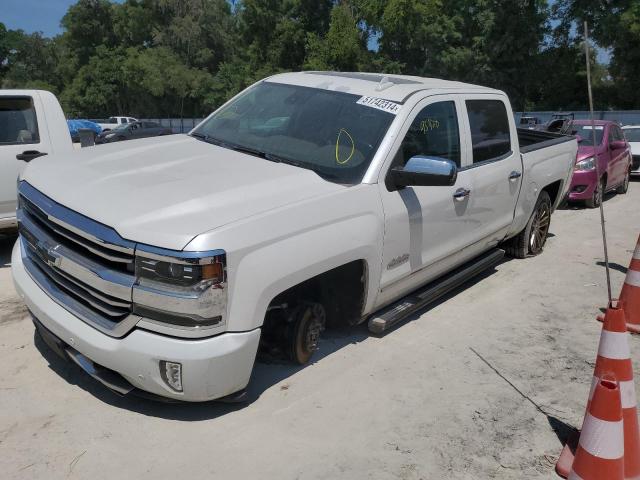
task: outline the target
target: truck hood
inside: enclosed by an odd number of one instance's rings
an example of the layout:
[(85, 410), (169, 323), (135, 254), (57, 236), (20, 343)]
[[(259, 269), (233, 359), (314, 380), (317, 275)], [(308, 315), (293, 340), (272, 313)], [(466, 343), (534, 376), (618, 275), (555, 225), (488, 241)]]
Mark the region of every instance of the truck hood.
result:
[(179, 250), (183, 248), (197, 235), (229, 223), (296, 202), (347, 188), (324, 180), (312, 171), (284, 164), (280, 164), (206, 143), (184, 135), (173, 135), (86, 148), (66, 156), (45, 156), (31, 162), (22, 175), (23, 180), (62, 205), (113, 228), (125, 239), (165, 248)]

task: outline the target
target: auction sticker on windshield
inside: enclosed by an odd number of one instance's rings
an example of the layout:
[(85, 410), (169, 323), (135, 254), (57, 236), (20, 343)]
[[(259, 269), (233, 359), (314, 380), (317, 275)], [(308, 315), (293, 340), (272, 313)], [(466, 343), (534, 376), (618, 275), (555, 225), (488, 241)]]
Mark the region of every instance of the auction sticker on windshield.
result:
[(399, 112), (400, 108), (400, 104), (379, 98), (366, 96), (362, 96), (356, 103), (362, 105), (378, 109), (395, 115)]

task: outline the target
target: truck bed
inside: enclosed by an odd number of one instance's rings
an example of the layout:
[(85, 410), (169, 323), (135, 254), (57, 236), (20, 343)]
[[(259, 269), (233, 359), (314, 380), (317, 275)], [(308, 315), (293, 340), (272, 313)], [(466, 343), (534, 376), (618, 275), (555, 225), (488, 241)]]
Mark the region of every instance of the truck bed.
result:
[(544, 131), (540, 131), (521, 128), (517, 128), (517, 132), (521, 153), (523, 154), (561, 143), (569, 142), (575, 139), (575, 137), (570, 135), (565, 135)]
[(515, 210), (514, 221), (509, 236), (515, 235), (524, 229), (534, 207), (540, 189), (551, 186), (552, 209), (555, 210), (567, 193), (569, 187), (578, 148), (576, 137), (541, 131), (522, 129), (517, 129), (524, 175), (523, 181)]

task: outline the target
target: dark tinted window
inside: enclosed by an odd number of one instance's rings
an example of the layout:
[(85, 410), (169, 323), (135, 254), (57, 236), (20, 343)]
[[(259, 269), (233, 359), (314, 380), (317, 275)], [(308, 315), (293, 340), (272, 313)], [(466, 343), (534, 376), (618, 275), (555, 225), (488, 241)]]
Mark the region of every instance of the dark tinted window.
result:
[(509, 123), (507, 111), (504, 102), (497, 100), (467, 100), (466, 103), (471, 131), (473, 151), (473, 163), (476, 163), (501, 157), (511, 151)]
[(0, 144), (32, 144), (39, 143), (39, 135), (35, 109), (31, 97), (0, 97)]
[(623, 141), (625, 138), (623, 134), (621, 129), (617, 126), (613, 126), (612, 129), (615, 142), (616, 141)]
[(460, 166), (460, 145), (459, 132), (456, 109), (453, 101), (445, 101), (432, 104), (424, 108), (413, 121), (402, 143), (395, 159), (394, 166), (404, 165), (412, 157), (417, 155), (450, 159)]

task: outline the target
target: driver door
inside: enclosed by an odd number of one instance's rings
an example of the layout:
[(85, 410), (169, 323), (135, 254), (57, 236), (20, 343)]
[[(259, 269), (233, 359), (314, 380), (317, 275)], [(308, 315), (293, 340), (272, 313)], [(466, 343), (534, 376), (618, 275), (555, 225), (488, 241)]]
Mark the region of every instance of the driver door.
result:
[(473, 169), (459, 170), (455, 184), (451, 186), (414, 186), (391, 192), (385, 181), (388, 170), (402, 166), (412, 157), (418, 155), (444, 158), (454, 161), (460, 169), (470, 165), (471, 157), (463, 131), (468, 124), (463, 117), (466, 108), (454, 96), (438, 95), (425, 98), (414, 107), (393, 146), (380, 180), (379, 185), (385, 217), (385, 233), (381, 282), (381, 291), (378, 297), (378, 305), (388, 303), (407, 291), (416, 288), (476, 255), (476, 251), (469, 247), (478, 241), (476, 223), (470, 214), (470, 199), (469, 194), (472, 184)]

